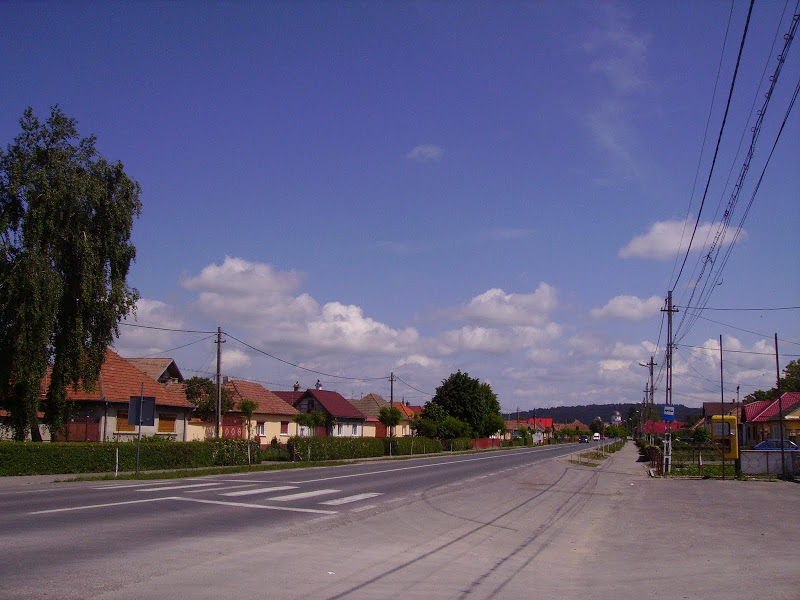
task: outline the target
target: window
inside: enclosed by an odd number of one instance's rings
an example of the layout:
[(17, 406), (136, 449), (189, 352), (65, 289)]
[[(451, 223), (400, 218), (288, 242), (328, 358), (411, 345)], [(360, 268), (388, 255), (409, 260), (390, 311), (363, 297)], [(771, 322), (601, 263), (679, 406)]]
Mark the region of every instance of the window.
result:
[(353, 436), (357, 436), (358, 432), (358, 426), (355, 422), (353, 425), (352, 423), (352, 431), (351, 435)]
[(158, 428), (158, 433), (175, 433), (176, 418), (176, 414), (167, 414), (159, 413)]
[(341, 436), (343, 435), (344, 425), (341, 423), (339, 423), (338, 426), (338, 435)]
[(131, 432), (136, 431), (136, 427), (128, 424), (128, 410), (117, 410), (116, 431), (127, 432)]
[(280, 432), (281, 435), (288, 435), (289, 433), (289, 421), (281, 421), (281, 425)]
[(256, 431), (256, 435), (260, 437), (262, 437), (266, 436), (265, 426), (265, 422), (261, 421), (257, 422)]

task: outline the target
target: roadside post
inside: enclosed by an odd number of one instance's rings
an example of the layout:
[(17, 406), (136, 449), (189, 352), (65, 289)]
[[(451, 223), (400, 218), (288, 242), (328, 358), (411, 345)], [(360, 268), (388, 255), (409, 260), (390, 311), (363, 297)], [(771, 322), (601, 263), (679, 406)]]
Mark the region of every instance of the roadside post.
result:
[(155, 422), (155, 397), (144, 397), (144, 382), (141, 385), (141, 392), (139, 396), (131, 396), (129, 400), (128, 425), (138, 425), (136, 463), (136, 476), (139, 474), (141, 433), (142, 426), (154, 426)]

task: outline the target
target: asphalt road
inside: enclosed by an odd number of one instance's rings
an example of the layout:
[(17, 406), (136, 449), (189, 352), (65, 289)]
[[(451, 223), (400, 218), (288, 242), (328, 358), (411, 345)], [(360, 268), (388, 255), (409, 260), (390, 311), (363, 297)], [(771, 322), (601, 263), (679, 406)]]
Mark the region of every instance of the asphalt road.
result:
[(93, 482), (0, 486), (0, 598), (282, 598), (570, 598), (754, 598), (768, 593), (769, 598), (799, 598), (800, 580), (795, 552), (789, 550), (800, 534), (796, 511), (800, 485), (783, 483), (651, 480), (630, 445), (599, 468), (569, 463), (562, 454), (586, 449), (585, 445), (562, 446), (231, 476), (218, 476), (184, 480)]

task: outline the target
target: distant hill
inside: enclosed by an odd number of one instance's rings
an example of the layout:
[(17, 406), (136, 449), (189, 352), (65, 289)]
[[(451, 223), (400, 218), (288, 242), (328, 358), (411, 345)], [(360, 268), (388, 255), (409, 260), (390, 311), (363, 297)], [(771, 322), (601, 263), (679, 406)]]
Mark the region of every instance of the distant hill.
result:
[[(641, 403), (622, 403), (618, 404), (598, 404), (535, 409), (535, 417), (553, 418), (555, 423), (570, 423), (577, 419), (587, 426), (599, 416), (604, 423), (610, 423), (613, 411), (618, 411), (622, 417), (623, 421), (627, 420), (630, 409), (641, 409)], [(703, 409), (689, 407), (676, 403), (675, 408), (676, 421), (683, 421), (690, 415), (700, 415)], [(526, 420), (534, 416), (534, 410), (519, 411), (519, 419)], [(502, 413), (507, 420), (517, 419), (517, 412), (512, 413)], [(656, 404), (656, 410), (660, 415), (663, 404)]]

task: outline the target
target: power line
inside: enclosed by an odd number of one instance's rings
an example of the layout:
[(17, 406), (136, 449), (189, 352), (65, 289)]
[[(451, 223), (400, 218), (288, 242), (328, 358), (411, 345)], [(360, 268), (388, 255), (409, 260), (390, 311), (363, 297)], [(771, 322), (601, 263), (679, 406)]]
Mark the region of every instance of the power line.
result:
[(682, 308), (687, 310), (691, 309), (713, 311), (772, 311), (795, 310), (800, 309), (800, 306), (780, 307), (759, 307), (737, 308), (714, 308), (694, 306), (680, 306), (676, 305), (677, 308)]
[(431, 394), (427, 392), (420, 390), (417, 388), (409, 384), (401, 379), (395, 374), (394, 379), (402, 383), (408, 387), (426, 396), (432, 397), (436, 395), (435, 394)]
[(711, 181), (718, 155), (731, 103), (746, 38), (754, 4), (754, 0), (751, 0), (737, 58), (736, 64), (731, 83), (725, 110), (719, 132), (715, 150), (697, 217), (681, 267), (672, 287), (672, 292), (675, 289), (685, 267), (699, 223), (705, 201), (707, 197)]
[[(732, 350), (726, 349), (724, 353), (737, 353), (757, 355), (773, 356), (776, 354), (773, 352), (760, 352), (752, 351), (736, 350)], [(691, 348), (712, 351), (717, 352), (720, 348), (710, 348), (706, 347), (682, 344), (675, 344), (675, 346), (686, 348)], [(800, 355), (796, 354), (789, 354), (781, 353), (781, 356), (788, 357), (800, 357)]]
[(216, 335), (217, 331), (212, 331), (190, 330), (184, 329), (172, 328), (134, 324), (123, 322), (121, 322), (118, 324), (129, 327), (164, 331), (185, 333), (212, 334)]
[(315, 370), (293, 363), (289, 361), (273, 355), (263, 350), (249, 344), (237, 338), (226, 332), (222, 332), (229, 338), (256, 352), (283, 363), (308, 372), (327, 377), (357, 381), (367, 381), (388, 380), (389, 376), (377, 377), (357, 377), (337, 375)]

